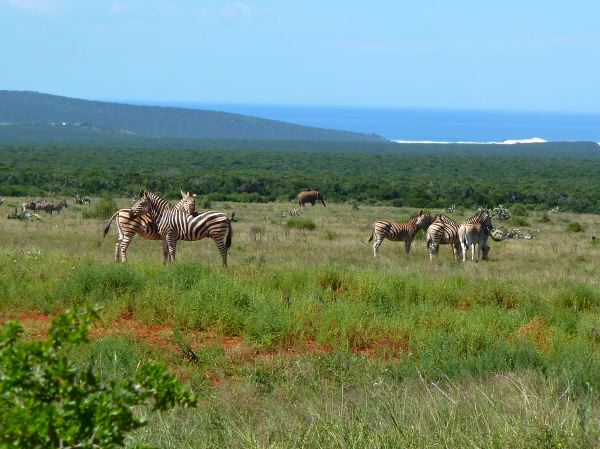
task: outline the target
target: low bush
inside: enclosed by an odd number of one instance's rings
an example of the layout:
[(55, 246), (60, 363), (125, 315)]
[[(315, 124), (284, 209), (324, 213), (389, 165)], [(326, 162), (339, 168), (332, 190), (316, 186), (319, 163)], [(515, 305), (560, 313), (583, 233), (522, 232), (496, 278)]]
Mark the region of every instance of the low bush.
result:
[(317, 226), (316, 223), (309, 219), (305, 219), (299, 218), (301, 219), (296, 219), (288, 220), (286, 224), (288, 228), (298, 229), (311, 230), (315, 230)]
[(568, 224), (566, 227), (566, 231), (569, 232), (583, 232), (584, 230), (584, 226), (580, 223), (576, 221), (569, 223)]
[(513, 216), (524, 217), (528, 217), (529, 215), (528, 211), (525, 205), (518, 203), (519, 204), (515, 204), (509, 208), (510, 211)]
[(514, 216), (509, 220), (510, 225), (515, 226), (523, 226), (527, 227), (531, 226), (530, 222), (528, 220), (521, 216)]
[(113, 199), (110, 194), (104, 192), (101, 196), (100, 200), (96, 202), (94, 206), (86, 209), (82, 214), (83, 218), (103, 218), (105, 219), (109, 218), (119, 209), (117, 203)]

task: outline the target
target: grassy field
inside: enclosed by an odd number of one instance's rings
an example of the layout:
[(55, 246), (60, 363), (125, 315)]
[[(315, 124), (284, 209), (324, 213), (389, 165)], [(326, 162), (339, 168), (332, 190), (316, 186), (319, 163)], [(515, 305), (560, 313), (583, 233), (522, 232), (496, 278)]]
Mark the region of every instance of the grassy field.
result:
[[(421, 235), (407, 258), (403, 244), (385, 241), (375, 261), (368, 239), (371, 225), (376, 219), (405, 220), (417, 212), (410, 209), (329, 204), (328, 208), (307, 206), (298, 220), (288, 216), (292, 203), (247, 204), (213, 203), (213, 209), (236, 214), (229, 269), (223, 269), (213, 242), (179, 242), (176, 264), (163, 267), (160, 242), (133, 241), (127, 265), (113, 263), (116, 228), (103, 240), (100, 232), (107, 220), (82, 219), (83, 206), (71, 206), (58, 216), (42, 215), (43, 222), (25, 223), (4, 218), (23, 199), (7, 198), (0, 210), (0, 316), (21, 318), (32, 338), (45, 333), (49, 315), (70, 306), (92, 302), (103, 306), (101, 318), (92, 331), (93, 342), (71, 353), (82, 364), (93, 363), (105, 380), (131, 375), (140, 361), (152, 359), (165, 363), (200, 395), (200, 407), (152, 417), (149, 425), (130, 437), (129, 444), (143, 443), (175, 448), (276, 447), (579, 448), (600, 447), (598, 393), (600, 386), (600, 304), (598, 247), (590, 237), (600, 231), (600, 218), (594, 215), (550, 214), (532, 212), (521, 220), (536, 239), (491, 242), (490, 262), (455, 262), (450, 247), (442, 246), (439, 257), (431, 263)], [(460, 222), (472, 214), (471, 210), (450, 214)]]

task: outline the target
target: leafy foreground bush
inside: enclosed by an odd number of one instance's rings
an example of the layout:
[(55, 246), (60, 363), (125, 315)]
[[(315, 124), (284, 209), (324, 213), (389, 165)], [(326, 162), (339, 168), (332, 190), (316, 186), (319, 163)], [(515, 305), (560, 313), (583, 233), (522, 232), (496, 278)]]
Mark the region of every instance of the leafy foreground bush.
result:
[(0, 395), (3, 404), (0, 408), (0, 447), (29, 448), (114, 448), (123, 444), (125, 433), (145, 425), (145, 421), (134, 416), (132, 406), (149, 405), (153, 411), (170, 409), (177, 405), (186, 406), (195, 406), (196, 400), (163, 366), (151, 364), (142, 366), (132, 379), (103, 385), (89, 366), (86, 370), (78, 369), (60, 350), (67, 345), (88, 342), (87, 332), (90, 320), (97, 313), (91, 310), (82, 313), (68, 312), (54, 318), (47, 339), (43, 341), (23, 341), (21, 337), (23, 329), (18, 322), (8, 322), (0, 334)]

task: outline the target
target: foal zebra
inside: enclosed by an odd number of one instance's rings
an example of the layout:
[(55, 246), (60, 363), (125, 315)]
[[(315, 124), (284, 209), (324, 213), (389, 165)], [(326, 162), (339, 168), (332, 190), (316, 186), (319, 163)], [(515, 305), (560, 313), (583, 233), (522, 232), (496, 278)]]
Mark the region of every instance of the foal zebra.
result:
[[(103, 231), (103, 238), (107, 235), (112, 221), (116, 218), (118, 233), (118, 238), (116, 243), (114, 256), (116, 262), (126, 262), (126, 256), (128, 248), (136, 234), (145, 239), (150, 240), (162, 240), (158, 227), (151, 217), (148, 213), (143, 213), (137, 217), (132, 216), (130, 207), (118, 211), (110, 218)], [(190, 215), (195, 214), (195, 199), (196, 195), (190, 195), (190, 193), (181, 191), (182, 199), (173, 208), (183, 211)]]
[(373, 247), (373, 251), (374, 257), (378, 257), (378, 250), (384, 239), (392, 241), (404, 241), (406, 254), (409, 254), (412, 242), (418, 231), (422, 229), (426, 230), (433, 223), (433, 217), (428, 213), (421, 210), (418, 215), (414, 217), (405, 223), (396, 223), (388, 221), (378, 221), (373, 224), (372, 231), (369, 242), (374, 240)]
[(444, 215), (440, 214), (436, 216), (434, 221), (427, 230), (427, 247), (429, 248), (430, 256), (430, 260), (433, 260), (433, 256), (438, 254), (440, 244), (448, 244), (452, 245), (455, 259), (457, 259), (460, 246), (458, 231), (459, 225), (452, 219)]
[(145, 212), (149, 214), (156, 225), (163, 240), (163, 255), (165, 264), (175, 260), (177, 240), (185, 240), (192, 241), (199, 240), (209, 237), (214, 241), (222, 257), (223, 265), (227, 267), (227, 252), (231, 245), (232, 235), (232, 228), (230, 219), (222, 212), (209, 211), (194, 215), (190, 215), (185, 212), (176, 209), (164, 199), (153, 193), (144, 191), (138, 200), (131, 208), (133, 217), (137, 217)]

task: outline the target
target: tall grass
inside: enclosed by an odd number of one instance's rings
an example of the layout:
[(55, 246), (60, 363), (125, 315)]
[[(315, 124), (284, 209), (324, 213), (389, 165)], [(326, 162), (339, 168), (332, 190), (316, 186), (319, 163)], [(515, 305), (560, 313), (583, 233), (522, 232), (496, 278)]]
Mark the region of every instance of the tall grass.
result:
[[(288, 205), (235, 205), (237, 216), (229, 269), (223, 269), (213, 242), (178, 243), (178, 261), (163, 267), (160, 242), (134, 241), (127, 264), (113, 264), (114, 236), (101, 239), (102, 220), (83, 219), (79, 211), (68, 210), (44, 223), (23, 224), (3, 221), (0, 236), (0, 314), (5, 317), (34, 310), (50, 313), (83, 302), (103, 305), (101, 326), (109, 329), (124, 316), (136, 323), (165, 326), (178, 341), (157, 349), (135, 334), (103, 335), (74, 356), (103, 373), (105, 380), (130, 376), (140, 360), (157, 357), (204, 395), (199, 410), (178, 411), (155, 420), (132, 441), (169, 447), (545, 447), (596, 447), (600, 441), (592, 423), (600, 417), (597, 402), (600, 385), (600, 300), (596, 248), (580, 233), (567, 233), (563, 226), (569, 215), (541, 223), (536, 240), (492, 242), (491, 261), (479, 264), (454, 262), (449, 248), (443, 247), (437, 260), (430, 262), (422, 240), (415, 241), (410, 256), (405, 256), (402, 244), (386, 241), (376, 261), (366, 241), (373, 221), (382, 218), (401, 221), (415, 211), (363, 206), (357, 211), (348, 205), (306, 209), (305, 217), (323, 232), (290, 231), (280, 220)], [(577, 220), (592, 230), (596, 216), (577, 216)], [(197, 357), (183, 357), (177, 345), (187, 345)], [(221, 344), (223, 340), (236, 342), (232, 348)]]

